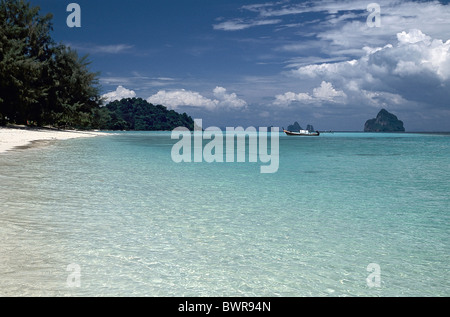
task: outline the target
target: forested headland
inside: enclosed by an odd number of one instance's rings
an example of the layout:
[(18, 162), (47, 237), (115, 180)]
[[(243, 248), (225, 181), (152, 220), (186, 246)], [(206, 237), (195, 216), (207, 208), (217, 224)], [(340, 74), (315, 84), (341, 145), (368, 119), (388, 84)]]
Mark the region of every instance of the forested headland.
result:
[(0, 125), (15, 124), (37, 126), (50, 126), (58, 128), (126, 130), (171, 130), (178, 126), (193, 128), (193, 119), (186, 114), (179, 114), (160, 105), (154, 106), (139, 98), (125, 99), (103, 106), (98, 72), (90, 72), (90, 62), (87, 56), (79, 57), (76, 51), (61, 43), (56, 43), (51, 36), (53, 14), (40, 15), (40, 7), (34, 7), (26, 0), (0, 0)]
[(186, 127), (193, 131), (194, 127), (194, 122), (192, 118), (185, 113), (180, 114), (161, 105), (153, 105), (140, 98), (129, 98), (109, 103), (106, 107), (100, 110), (104, 112), (98, 122), (101, 130), (126, 130), (149, 131), (163, 131), (172, 130), (177, 127)]

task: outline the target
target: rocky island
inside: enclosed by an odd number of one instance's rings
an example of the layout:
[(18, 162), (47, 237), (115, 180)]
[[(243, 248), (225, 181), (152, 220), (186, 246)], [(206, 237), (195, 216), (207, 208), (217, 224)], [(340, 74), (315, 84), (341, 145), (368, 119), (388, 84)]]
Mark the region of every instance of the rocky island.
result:
[(298, 122), (296, 122), (293, 124), (288, 126), (288, 131), (297, 131), (302, 130), (302, 128)]
[(376, 118), (366, 121), (364, 128), (364, 132), (406, 132), (402, 121), (400, 120), (393, 114), (384, 109), (382, 109), (378, 114)]
[[(303, 129), (297, 121), (293, 124), (288, 126), (287, 130), (290, 131), (298, 131), (303, 130)], [(309, 124), (308, 123), (306, 130), (310, 131), (311, 132), (315, 131), (313, 125)], [(284, 131), (284, 128), (283, 129)]]

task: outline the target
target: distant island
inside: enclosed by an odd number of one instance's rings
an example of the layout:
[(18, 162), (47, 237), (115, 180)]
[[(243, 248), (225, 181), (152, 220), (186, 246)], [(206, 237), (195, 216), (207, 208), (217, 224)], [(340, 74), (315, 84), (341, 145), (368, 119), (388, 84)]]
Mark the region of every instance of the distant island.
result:
[(384, 109), (382, 109), (378, 114), (376, 118), (366, 121), (364, 128), (364, 132), (405, 132), (404, 123), (400, 120), (393, 114)]
[[(298, 131), (303, 130), (303, 129), (297, 121), (293, 124), (288, 126), (287, 130), (290, 131)], [(308, 123), (306, 130), (310, 131), (311, 132), (315, 131), (313, 126), (309, 124)]]
[(101, 120), (99, 120), (99, 130), (124, 130), (147, 131), (165, 131), (172, 130), (178, 127), (185, 127), (191, 130), (194, 130), (194, 120), (185, 113), (180, 114), (161, 105), (154, 105), (140, 98), (128, 98), (111, 102), (101, 109)]

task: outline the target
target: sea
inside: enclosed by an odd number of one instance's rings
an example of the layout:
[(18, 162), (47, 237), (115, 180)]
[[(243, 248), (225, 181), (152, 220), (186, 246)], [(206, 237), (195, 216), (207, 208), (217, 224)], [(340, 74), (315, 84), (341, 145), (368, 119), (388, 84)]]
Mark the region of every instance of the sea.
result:
[(261, 162), (174, 162), (171, 152), (177, 140), (172, 140), (170, 132), (116, 132), (107, 136), (54, 142), (0, 154), (0, 296), (48, 296), (231, 297), (450, 297), (450, 134), (380, 133), (324, 133), (319, 137), (290, 137), (279, 133), (279, 169), (274, 173), (261, 173)]

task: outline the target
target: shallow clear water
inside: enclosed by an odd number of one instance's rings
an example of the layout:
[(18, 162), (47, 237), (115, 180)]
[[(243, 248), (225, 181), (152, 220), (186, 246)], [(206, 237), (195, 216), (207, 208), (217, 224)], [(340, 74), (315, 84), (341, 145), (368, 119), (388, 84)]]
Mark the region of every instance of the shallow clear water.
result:
[[(130, 133), (104, 137), (63, 141), (47, 146), (0, 155), (0, 296), (449, 296), (450, 145), (450, 135), (341, 133), (325, 134), (318, 138), (280, 137), (280, 160), (278, 173), (260, 174), (261, 163), (174, 163), (171, 158), (172, 141), (169, 133)], [(367, 266), (373, 262), (380, 267), (379, 287), (369, 287)], [(80, 271), (70, 271), (72, 263)]]

